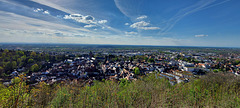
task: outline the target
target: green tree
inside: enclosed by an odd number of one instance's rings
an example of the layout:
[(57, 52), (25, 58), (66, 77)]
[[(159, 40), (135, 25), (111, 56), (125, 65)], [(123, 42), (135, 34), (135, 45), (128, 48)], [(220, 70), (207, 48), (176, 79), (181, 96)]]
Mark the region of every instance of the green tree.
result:
[(148, 61), (148, 58), (146, 57), (143, 58), (145, 59), (143, 60)]
[(11, 73), (9, 72), (13, 71), (12, 63), (10, 62), (6, 62), (5, 68), (7, 73)]
[(35, 57), (37, 55), (36, 52), (31, 52), (30, 56), (33, 57)]
[(24, 54), (24, 52), (22, 51), (17, 51), (17, 54), (21, 56), (25, 55)]
[(2, 53), (2, 54), (3, 59), (6, 55), (6, 53)]
[(48, 61), (49, 61), (49, 54), (45, 54), (44, 57), (45, 60)]
[(154, 58), (150, 58), (149, 60), (148, 58), (148, 62), (153, 63), (155, 62)]
[(35, 61), (33, 59), (29, 59), (28, 62), (29, 63), (33, 63)]
[(8, 53), (9, 51), (10, 50), (6, 49), (5, 48), (4, 53)]
[(40, 69), (39, 68), (38, 64), (35, 64), (31, 66), (30, 71), (35, 72), (36, 72)]
[(4, 72), (4, 68), (0, 66), (0, 76), (3, 76)]
[(25, 55), (21, 57), (21, 61), (25, 61), (26, 59), (26, 55)]
[(19, 64), (22, 62), (21, 58), (18, 58), (17, 61), (18, 65)]
[(15, 61), (12, 62), (12, 67), (13, 69), (17, 68), (17, 62)]
[(140, 75), (140, 70), (137, 66), (135, 69), (134, 67), (134, 71), (135, 75)]

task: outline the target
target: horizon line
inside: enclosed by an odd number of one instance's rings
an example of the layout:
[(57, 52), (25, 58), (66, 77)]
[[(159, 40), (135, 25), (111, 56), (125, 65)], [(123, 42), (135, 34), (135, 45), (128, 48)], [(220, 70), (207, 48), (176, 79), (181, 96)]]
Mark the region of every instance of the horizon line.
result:
[(140, 46), (138, 47), (142, 46), (155, 47), (188, 47), (203, 48), (240, 48), (240, 47), (234, 47), (218, 46), (186, 46), (188, 45), (184, 46), (184, 45), (182, 46), (178, 45), (180, 46), (176, 45), (131, 45), (127, 44), (129, 45), (119, 44), (89, 44), (73, 43), (29, 43), (25, 42), (27, 43), (21, 42), (0, 42), (0, 46), (2, 44), (20, 44), (24, 45), (25, 43), (25, 45), (29, 44), (27, 45), (34, 44), (32, 45), (36, 44), (35, 45), (37, 44), (46, 45), (50, 44), (48, 45), (87, 45), (92, 46), (90, 45), (95, 45), (104, 46), (102, 45), (111, 46)]

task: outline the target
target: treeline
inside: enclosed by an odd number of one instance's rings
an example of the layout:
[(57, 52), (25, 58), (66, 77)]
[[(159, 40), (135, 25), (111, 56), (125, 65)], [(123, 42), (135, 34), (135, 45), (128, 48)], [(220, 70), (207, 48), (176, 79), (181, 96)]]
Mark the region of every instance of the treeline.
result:
[(72, 108), (79, 107), (109, 107), (113, 108), (118, 107), (124, 108), (125, 107), (150, 107), (154, 108), (159, 107), (220, 107), (235, 108), (240, 107), (240, 82), (239, 78), (235, 78), (234, 76), (221, 74), (215, 74), (207, 75), (199, 79), (197, 79), (188, 83), (183, 83), (173, 86), (169, 84), (168, 80), (156, 78), (154, 74), (145, 77), (136, 81), (131, 82), (124, 80), (117, 82), (107, 80), (105, 81), (95, 81), (92, 86), (82, 86), (82, 83), (64, 83), (53, 85), (47, 85), (43, 82), (39, 83), (36, 87), (30, 89), (28, 85), (26, 85), (23, 78), (17, 78), (12, 81), (13, 83), (11, 86), (7, 87), (0, 85), (0, 107), (4, 108), (13, 107), (33, 107), (46, 108), (51, 107), (55, 108), (62, 107), (68, 107)]
[(26, 73), (32, 72), (36, 72), (42, 69), (47, 68), (48, 64), (49, 63), (53, 63), (62, 61), (66, 59), (65, 55), (51, 55), (44, 53), (38, 53), (31, 51), (12, 50), (4, 49), (6, 50), (1, 49), (0, 52), (0, 76), (8, 76), (16, 69), (21, 69)]

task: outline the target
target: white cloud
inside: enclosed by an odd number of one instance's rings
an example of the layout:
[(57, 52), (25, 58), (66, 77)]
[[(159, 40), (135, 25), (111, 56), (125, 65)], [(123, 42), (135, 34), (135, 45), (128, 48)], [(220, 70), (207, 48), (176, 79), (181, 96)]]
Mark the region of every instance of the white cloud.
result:
[(42, 12), (44, 10), (39, 8), (38, 8), (33, 10), (35, 12)]
[(150, 23), (143, 21), (139, 21), (141, 22), (137, 22), (129, 26), (132, 28), (140, 29), (145, 30), (156, 30), (161, 28), (157, 27), (149, 27)]
[(85, 15), (77, 14), (72, 14), (70, 15), (66, 15), (65, 14), (64, 19), (71, 19), (81, 23), (86, 23), (87, 24), (94, 23), (95, 25), (96, 21), (95, 23), (95, 18), (89, 15), (83, 16)]
[(107, 20), (102, 20), (98, 21), (99, 24), (103, 24), (107, 23)]
[(157, 27), (139, 27), (139, 29), (148, 30), (157, 30), (161, 28)]
[(44, 14), (48, 14), (49, 16), (50, 12), (47, 10), (42, 13)]
[(207, 37), (208, 35), (201, 34), (199, 35), (195, 35), (195, 37)]
[(148, 16), (144, 15), (141, 16), (135, 19), (139, 20), (142, 20), (148, 18)]
[(48, 10), (44, 10), (44, 9), (37, 8), (37, 9), (32, 10), (35, 12), (42, 12), (44, 14), (48, 14), (49, 16), (50, 12)]
[[(62, 18), (67, 19), (71, 19), (81, 23), (90, 24), (104, 24), (108, 22), (109, 21), (105, 20), (96, 21), (94, 17), (89, 15), (83, 16), (85, 15), (77, 14), (69, 14), (71, 15), (66, 15)], [(88, 26), (87, 26), (85, 27), (90, 27)]]
[(89, 24), (91, 25), (85, 25), (84, 28), (89, 28), (96, 27), (96, 25)]
[(126, 35), (137, 35), (139, 33), (135, 32), (131, 31), (132, 32), (125, 32)]
[(147, 26), (151, 23), (148, 23), (144, 21), (139, 21), (141, 22), (137, 22), (129, 26), (132, 28), (138, 28), (146, 26)]
[(0, 11), (0, 16), (1, 23), (0, 28), (3, 28), (11, 30), (18, 30), (17, 34), (20, 32), (18, 31), (31, 31), (27, 33), (24, 33), (22, 32), (22, 35), (30, 36), (35, 37), (36, 34), (41, 35), (48, 36), (48, 34), (52, 34), (54, 36), (55, 36), (54, 33), (56, 33), (57, 30), (60, 33), (69, 34), (66, 32), (75, 33), (81, 33), (92, 32), (87, 29), (83, 28), (77, 28), (69, 26), (59, 23), (55, 23), (41, 20), (27, 17), (12, 13), (8, 12)]
[(131, 25), (129, 23), (125, 23), (125, 25)]

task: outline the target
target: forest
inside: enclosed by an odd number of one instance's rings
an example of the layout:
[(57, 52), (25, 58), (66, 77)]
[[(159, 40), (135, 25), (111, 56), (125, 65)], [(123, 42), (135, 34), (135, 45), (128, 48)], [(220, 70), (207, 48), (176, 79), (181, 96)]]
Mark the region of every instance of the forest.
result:
[(50, 64), (58, 62), (60, 62), (66, 59), (66, 56), (64, 55), (50, 55), (46, 53), (39, 53), (31, 51), (17, 50), (0, 49), (0, 76), (1, 78), (8, 77), (13, 71), (17, 69), (21, 69), (23, 72), (27, 74), (33, 72), (37, 72), (45, 68), (49, 68)]

